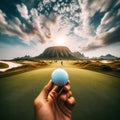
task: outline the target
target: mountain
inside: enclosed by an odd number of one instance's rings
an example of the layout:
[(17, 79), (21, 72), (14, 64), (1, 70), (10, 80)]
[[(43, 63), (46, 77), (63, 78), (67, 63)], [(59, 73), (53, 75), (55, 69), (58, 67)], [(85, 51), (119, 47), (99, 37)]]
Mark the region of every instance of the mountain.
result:
[(73, 52), (74, 56), (80, 59), (85, 59), (87, 58), (83, 55), (85, 54), (82, 54), (79, 52)]
[(76, 58), (73, 53), (72, 53), (68, 47), (62, 46), (52, 46), (54, 47), (50, 47), (46, 49), (45, 49), (43, 53), (36, 57), (34, 58), (42, 59), (40, 58), (45, 59), (76, 59)]
[(14, 58), (13, 60), (29, 60), (33, 58), (28, 55), (24, 55), (26, 56)]
[(119, 58), (110, 54), (108, 54), (104, 56), (103, 55), (98, 58), (101, 59), (107, 59), (114, 60), (112, 59), (117, 59)]
[[(49, 47), (45, 49), (43, 53), (35, 57), (31, 57), (28, 55), (23, 56), (25, 57), (19, 57), (12, 59), (15, 60), (27, 60), (42, 59), (89, 59), (89, 58), (84, 56), (84, 54), (82, 54), (79, 52), (71, 52), (71, 51), (68, 47), (62, 46), (52, 46), (54, 47)], [(108, 54), (104, 56), (103, 55), (99, 57), (94, 57), (91, 59), (108, 59), (112, 60), (117, 59), (119, 58), (110, 54)]]

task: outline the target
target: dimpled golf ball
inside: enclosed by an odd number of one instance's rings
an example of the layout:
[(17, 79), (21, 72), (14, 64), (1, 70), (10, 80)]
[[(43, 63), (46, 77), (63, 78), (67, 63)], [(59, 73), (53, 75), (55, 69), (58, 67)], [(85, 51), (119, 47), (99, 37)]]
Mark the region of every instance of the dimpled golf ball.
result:
[(54, 70), (51, 76), (51, 78), (54, 84), (60, 86), (62, 86), (66, 84), (68, 80), (69, 77), (68, 74), (64, 69), (59, 68), (55, 70)]

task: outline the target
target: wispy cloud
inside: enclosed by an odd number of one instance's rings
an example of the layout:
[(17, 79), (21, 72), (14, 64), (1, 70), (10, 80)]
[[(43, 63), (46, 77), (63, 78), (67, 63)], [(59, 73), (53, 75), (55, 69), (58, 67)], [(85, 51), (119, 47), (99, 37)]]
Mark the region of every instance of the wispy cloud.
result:
[(39, 15), (37, 9), (33, 8), (28, 12), (27, 6), (26, 5), (22, 3), (21, 5), (16, 5), (17, 9), (19, 13), (23, 19), (19, 19), (18, 17), (13, 17), (15, 18), (11, 20), (7, 20), (7, 17), (5, 13), (0, 10), (0, 32), (13, 36), (17, 36), (18, 37), (22, 40), (24, 41), (28, 41), (36, 39), (39, 39), (40, 42), (43, 43), (50, 39), (51, 37), (51, 26), (55, 25), (56, 23), (56, 18), (57, 20), (56, 16), (51, 16), (47, 18), (45, 16)]
[[(120, 19), (119, 21), (120, 15), (120, 3), (116, 0), (113, 2), (112, 0), (108, 0), (107, 2), (104, 0), (96, 1), (98, 0), (87, 1), (89, 0), (81, 1), (83, 0), (78, 0), (79, 2), (81, 11), (80, 16), (81, 24), (77, 27), (74, 30), (75, 34), (83, 38), (87, 41), (85, 45), (80, 46), (80, 48), (82, 51), (86, 51), (93, 50), (98, 48), (107, 46), (113, 44), (117, 42), (120, 42), (120, 28), (119, 30), (120, 24)], [(95, 30), (93, 25), (92, 27), (91, 20), (97, 12), (104, 14), (102, 18), (100, 23), (96, 29)]]
[[(23, 3), (19, 4), (16, 5), (17, 10), (20, 16), (21, 17), (13, 16), (15, 17), (11, 20), (7, 19), (7, 15), (1, 10), (0, 11), (0, 31), (1, 33), (10, 35), (11, 36), (16, 36), (25, 42), (28, 41), (28, 42), (32, 40), (38, 40), (42, 43), (44, 43), (48, 41), (52, 41), (56, 36), (58, 33), (58, 35), (62, 33), (62, 35), (66, 35), (69, 34), (71, 28), (69, 22), (68, 23), (65, 19), (64, 21), (65, 16), (64, 15), (60, 15), (53, 13), (49, 14), (49, 16), (46, 16), (46, 14), (41, 12), (43, 11), (45, 5), (49, 5), (47, 4), (51, 2), (48, 0), (47, 1), (43, 1), (42, 5), (40, 2), (37, 8), (32, 8), (28, 10), (27, 6), (24, 4)], [(59, 5), (57, 2), (57, 7), (59, 7)], [(60, 12), (62, 10), (59, 10), (59, 14)], [(62, 32), (63, 30), (64, 28), (64, 32)], [(55, 2), (54, 0), (53, 2)]]
[(101, 41), (102, 45), (106, 45), (104, 46), (109, 45), (113, 43), (120, 42), (120, 27), (114, 27), (116, 28), (112, 28), (108, 31), (101, 34), (96, 37), (97, 40)]
[[(28, 42), (32, 40), (39, 40), (42, 44), (47, 42), (52, 41), (58, 36), (65, 36), (76, 41), (78, 41), (78, 43), (77, 47), (81, 48), (81, 50), (85, 51), (92, 50), (109, 45), (114, 44), (112, 43), (120, 42), (120, 38), (119, 34), (120, 28), (120, 4), (119, 0), (106, 0), (108, 1), (102, 0), (75, 0), (67, 1), (69, 0), (64, 1), (50, 0), (39, 1), (39, 3), (33, 9), (33, 5), (31, 8), (27, 6), (23, 0), (23, 3), (19, 4), (16, 5), (16, 9), (18, 12), (20, 14), (15, 16), (11, 19), (9, 19), (7, 15), (1, 9), (0, 12), (0, 32), (4, 34), (7, 34), (11, 36), (16, 36), (25, 42), (28, 41)], [(99, 17), (100, 21), (95, 23), (97, 23), (96, 28), (93, 23), (92, 25), (92, 20), (94, 17), (94, 20), (98, 21), (96, 16), (94, 15), (98, 14), (98, 16), (102, 15), (103, 16)], [(85, 40), (84, 45), (78, 46), (81, 41), (81, 40)], [(29, 3), (33, 4), (35, 0), (33, 0)], [(77, 35), (77, 40), (75, 39), (76, 37)]]

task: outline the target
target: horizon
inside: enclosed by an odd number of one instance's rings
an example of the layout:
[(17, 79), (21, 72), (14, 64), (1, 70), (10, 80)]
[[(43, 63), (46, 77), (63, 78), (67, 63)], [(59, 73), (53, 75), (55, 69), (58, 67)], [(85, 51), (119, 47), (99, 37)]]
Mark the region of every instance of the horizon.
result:
[[(100, 57), (107, 56), (107, 55), (111, 55), (111, 56), (117, 57), (117, 58), (120, 58), (120, 57), (115, 56), (109, 53), (104, 55), (101, 55), (96, 57), (96, 56), (93, 56), (93, 57), (88, 57), (88, 56), (85, 56), (85, 54), (84, 53), (81, 53), (79, 51), (72, 51), (67, 46), (56, 46), (56, 45), (55, 46), (50, 46), (50, 47), (46, 48), (40, 54), (34, 56), (31, 56), (29, 54), (27, 54), (23, 56), (18, 56), (14, 58), (11, 58), (11, 59), (0, 59), (0, 60), (12, 60), (12, 59), (16, 59), (16, 58), (22, 58), (22, 57), (25, 57), (28, 56), (32, 58), (33, 57), (33, 58), (37, 56), (40, 56), (41, 54), (43, 54), (44, 51), (49, 48), (52, 48), (52, 47), (67, 47), (73, 54), (74, 52), (79, 52), (80, 54), (84, 55), (85, 58), (84, 59), (94, 59), (95, 58), (95, 59), (99, 59)], [(82, 59), (83, 59), (83, 58)]]
[(110, 54), (120, 58), (120, 19), (119, 21), (120, 15), (120, 0), (113, 0), (115, 1), (110, 0), (106, 2), (106, 0), (99, 1), (93, 0), (87, 0), (83, 1), (79, 0), (37, 0), (39, 1), (31, 0), (15, 0), (17, 1), (9, 0), (10, 4), (6, 5), (8, 2), (8, 0), (5, 0), (0, 3), (0, 59), (12, 59), (18, 57), (22, 57), (26, 55), (30, 55), (32, 57), (36, 56), (40, 54), (47, 48), (53, 46), (65, 46), (69, 48), (73, 52), (79, 52), (90, 58)]

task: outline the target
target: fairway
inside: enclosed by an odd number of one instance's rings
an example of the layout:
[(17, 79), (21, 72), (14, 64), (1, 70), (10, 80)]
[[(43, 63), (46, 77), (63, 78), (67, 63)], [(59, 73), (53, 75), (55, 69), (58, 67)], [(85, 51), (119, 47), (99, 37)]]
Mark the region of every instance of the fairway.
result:
[(65, 61), (62, 67), (59, 60), (57, 63), (53, 63), (51, 66), (44, 68), (27, 72), (15, 75), (8, 77), (0, 78), (0, 120), (33, 120), (34, 118), (33, 102), (35, 98), (39, 93), (46, 83), (49, 81), (52, 71), (57, 68), (64, 68), (69, 74), (70, 81), (71, 83), (71, 87), (73, 94), (73, 95), (76, 99), (77, 102), (74, 109), (73, 114), (73, 119), (71, 120), (120, 120), (120, 82), (119, 78), (107, 75), (100, 73), (82, 69), (77, 68), (74, 66), (69, 64), (69, 62)]

